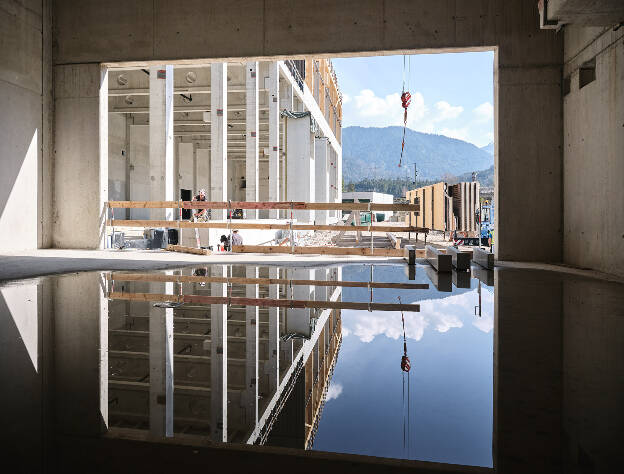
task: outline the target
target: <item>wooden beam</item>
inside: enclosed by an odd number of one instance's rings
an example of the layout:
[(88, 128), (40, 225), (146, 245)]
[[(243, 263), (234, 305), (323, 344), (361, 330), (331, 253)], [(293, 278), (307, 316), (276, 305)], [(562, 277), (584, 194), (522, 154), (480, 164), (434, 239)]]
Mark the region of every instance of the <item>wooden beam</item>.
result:
[[(401, 249), (385, 248), (376, 248), (371, 250), (369, 247), (310, 247), (300, 246), (292, 248), (277, 246), (247, 245), (232, 246), (232, 252), (237, 253), (257, 253), (280, 254), (308, 254), (331, 255), (348, 255), (371, 256), (403, 257), (405, 252)], [(420, 250), (420, 254), (424, 257), (424, 251)]]
[(211, 277), (184, 275), (176, 275), (143, 273), (135, 274), (118, 272), (114, 272), (107, 275), (107, 280), (121, 281), (175, 282), (184, 283), (213, 283), (266, 285), (275, 284), (293, 285), (298, 286), (302, 285), (325, 286), (348, 287), (377, 288), (406, 289), (428, 289), (430, 284), (404, 283), (397, 283), (354, 281), (312, 280), (267, 278), (225, 277)]
[(169, 244), (166, 248), (167, 251), (171, 251), (176, 252), (193, 254), (200, 255), (210, 255), (212, 254), (211, 250), (198, 248), (189, 247), (178, 245), (173, 245)]
[(200, 304), (219, 304), (266, 307), (307, 308), (334, 309), (346, 309), (380, 311), (406, 311), (419, 312), (420, 308), (419, 304), (362, 303), (358, 302), (326, 301), (282, 299), (216, 296), (196, 295), (182, 295), (146, 293), (108, 292), (108, 298), (114, 300), (124, 300), (154, 302), (189, 303)]
[(416, 212), (420, 211), (420, 204), (395, 204), (373, 203), (336, 203), (330, 202), (324, 203), (316, 202), (312, 203), (302, 202), (255, 202), (239, 201), (221, 202), (199, 201), (108, 201), (108, 207), (113, 208), (173, 208), (194, 209), (279, 209), (288, 210), (292, 209), (297, 210), (344, 210), (373, 211), (405, 211)]
[(307, 230), (340, 231), (344, 232), (353, 231), (362, 231), (385, 232), (391, 230), (399, 232), (424, 232), (428, 230), (423, 228), (404, 226), (398, 227), (378, 225), (364, 226), (338, 225), (290, 224), (286, 223), (282, 224), (268, 223), (249, 223), (239, 220), (233, 220), (231, 223), (227, 222), (201, 222), (179, 221), (153, 220), (114, 220), (108, 219), (106, 225), (116, 227), (136, 227), (155, 228), (159, 227), (168, 228), (213, 228), (222, 229), (231, 228), (235, 229), (274, 230)]

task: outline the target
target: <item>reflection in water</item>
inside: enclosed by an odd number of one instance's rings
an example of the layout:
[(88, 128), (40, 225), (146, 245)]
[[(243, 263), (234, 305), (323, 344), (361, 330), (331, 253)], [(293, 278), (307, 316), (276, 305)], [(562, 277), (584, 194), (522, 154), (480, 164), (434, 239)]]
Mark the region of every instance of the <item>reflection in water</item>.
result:
[[(622, 344), (624, 292), (619, 284), (543, 272), (502, 269), (490, 272), (474, 267), (471, 272), (440, 278), (425, 267), (351, 265), (328, 268), (290, 268), (215, 265), (203, 268), (138, 274), (95, 273), (54, 277), (0, 286), (0, 378), (4, 385), (0, 415), (2, 443), (21, 464), (21, 472), (44, 472), (52, 461), (62, 471), (90, 472), (97, 458), (100, 472), (115, 472), (149, 462), (182, 465), (190, 460), (169, 447), (175, 444), (206, 446), (215, 441), (278, 446), (487, 466), (501, 472), (617, 472), (620, 440), (623, 436), (624, 350)], [(399, 295), (406, 306), (405, 325), (411, 368), (409, 450), (403, 448), (400, 360), (403, 350)], [(107, 443), (114, 439), (119, 450), (132, 440), (157, 441), (170, 438), (148, 457), (132, 456), (133, 444), (122, 457), (111, 456)]]

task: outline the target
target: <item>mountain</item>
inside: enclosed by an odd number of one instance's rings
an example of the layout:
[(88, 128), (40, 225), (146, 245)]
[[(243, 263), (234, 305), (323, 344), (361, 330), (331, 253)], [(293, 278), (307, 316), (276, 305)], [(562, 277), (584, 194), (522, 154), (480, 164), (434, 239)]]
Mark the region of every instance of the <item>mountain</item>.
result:
[(403, 129), (398, 126), (379, 128), (372, 127), (368, 128), (353, 126), (342, 129), (343, 173), (345, 182), (359, 181), (365, 178), (381, 177), (390, 178), (413, 176), (415, 162), (418, 170), (418, 179), (437, 179), (485, 169), (493, 165), (493, 155), (467, 142), (440, 135), (422, 133), (410, 129), (406, 130), (403, 166), (398, 169)]
[(483, 150), (492, 155), (494, 155), (494, 144), (495, 143), (491, 142), (485, 146), (479, 148), (482, 150)]
[[(488, 168), (488, 169), (477, 171), (477, 180), (481, 186), (494, 187), (494, 165)], [(452, 181), (451, 184), (455, 184), (459, 182), (472, 181), (472, 173), (470, 172), (460, 175), (456, 176), (455, 180)]]

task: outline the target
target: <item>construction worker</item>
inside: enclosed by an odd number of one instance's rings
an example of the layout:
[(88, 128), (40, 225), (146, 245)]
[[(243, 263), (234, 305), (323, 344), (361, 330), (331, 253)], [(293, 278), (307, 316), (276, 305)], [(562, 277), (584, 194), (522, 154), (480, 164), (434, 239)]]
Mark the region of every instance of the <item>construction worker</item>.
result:
[[(207, 209), (196, 209), (195, 212), (194, 219), (196, 221), (206, 221), (209, 217)], [(206, 193), (205, 189), (200, 189), (199, 194), (193, 197), (193, 201), (206, 201)]]
[(233, 230), (232, 239), (231, 237), (232, 243), (231, 241), (232, 245), (241, 246), (243, 245), (243, 241), (242, 237), (239, 233), (238, 230)]

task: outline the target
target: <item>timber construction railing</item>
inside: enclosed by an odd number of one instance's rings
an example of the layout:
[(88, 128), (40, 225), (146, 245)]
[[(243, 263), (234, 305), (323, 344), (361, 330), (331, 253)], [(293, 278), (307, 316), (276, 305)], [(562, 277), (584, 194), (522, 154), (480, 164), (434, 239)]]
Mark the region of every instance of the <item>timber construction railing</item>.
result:
[[(114, 212), (115, 208), (134, 209), (218, 209), (232, 211), (236, 209), (259, 210), (332, 210), (360, 212), (389, 211), (403, 211), (420, 214), (420, 202), (407, 204), (312, 202), (289, 201), (271, 202), (225, 201), (221, 202), (207, 201), (181, 201), (108, 201), (105, 206), (111, 210), (112, 218), (106, 220), (106, 226), (117, 227), (167, 228), (177, 229), (186, 228), (254, 229), (263, 230), (288, 230), (292, 232), (299, 230), (315, 230), (344, 232), (351, 231), (360, 232), (364, 231), (373, 232), (410, 232), (427, 234), (430, 229), (407, 225), (399, 226), (377, 225), (353, 225), (301, 224), (293, 222), (292, 216), (289, 223), (280, 223), (244, 222), (240, 219), (215, 221), (197, 222), (182, 220), (139, 220), (115, 219)], [(232, 252), (313, 254), (311, 253), (346, 255), (403, 256), (403, 250), (399, 249), (373, 248), (373, 240), (371, 236), (371, 247), (295, 247), (291, 237), (291, 247), (253, 245), (233, 246)]]

